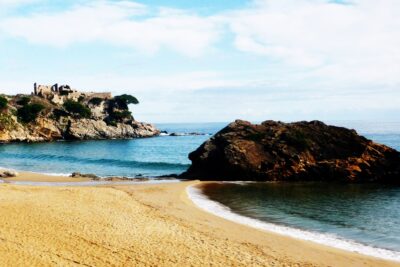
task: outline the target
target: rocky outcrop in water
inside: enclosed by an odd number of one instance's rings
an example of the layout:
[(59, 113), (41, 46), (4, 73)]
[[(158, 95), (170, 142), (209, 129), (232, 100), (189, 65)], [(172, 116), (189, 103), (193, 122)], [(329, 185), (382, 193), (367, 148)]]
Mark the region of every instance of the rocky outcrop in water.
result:
[(128, 108), (128, 104), (138, 104), (137, 98), (127, 95), (113, 97), (109, 94), (89, 93), (80, 93), (76, 91), (65, 91), (53, 91), (49, 89), (47, 94), (34, 93), (30, 95), (0, 96), (0, 143), (17, 142), (37, 142), (61, 140), (111, 139), (121, 139), (157, 136), (160, 132), (153, 125), (146, 123), (135, 121)]
[(18, 176), (18, 173), (14, 171), (10, 170), (0, 170), (0, 178), (7, 178), (14, 177)]
[(341, 127), (329, 126), (319, 121), (288, 123), (269, 121), (256, 125), (246, 121), (237, 120), (227, 126), (189, 155), (192, 164), (188, 171), (181, 176), (185, 178), (208, 180), (225, 180), (229, 181), (240, 180), (263, 181), (327, 181), (400, 183), (400, 153), (392, 148), (371, 141), (351, 130)]

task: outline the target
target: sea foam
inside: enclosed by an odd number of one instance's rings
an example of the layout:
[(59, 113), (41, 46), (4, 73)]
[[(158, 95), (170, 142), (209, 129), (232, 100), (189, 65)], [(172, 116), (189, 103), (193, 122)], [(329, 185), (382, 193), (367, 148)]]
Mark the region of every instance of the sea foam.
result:
[(186, 190), (189, 197), (193, 202), (195, 204), (202, 209), (217, 216), (227, 219), (231, 221), (259, 229), (276, 233), (298, 239), (310, 241), (320, 244), (361, 254), (394, 261), (400, 262), (400, 252), (374, 247), (366, 245), (331, 234), (327, 234), (304, 230), (266, 222), (256, 219), (243, 216), (236, 213), (232, 212), (230, 208), (217, 202), (211, 200), (201, 192), (203, 191), (195, 186), (189, 186)]

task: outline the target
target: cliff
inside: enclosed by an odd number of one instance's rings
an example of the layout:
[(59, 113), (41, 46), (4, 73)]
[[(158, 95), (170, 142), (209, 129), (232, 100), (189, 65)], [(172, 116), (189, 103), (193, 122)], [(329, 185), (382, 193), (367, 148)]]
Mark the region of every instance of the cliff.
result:
[(44, 94), (44, 90), (37, 92), (35, 84), (35, 92), (30, 95), (0, 96), (0, 142), (4, 143), (13, 142), (37, 142), (61, 140), (109, 139), (119, 139), (143, 137), (151, 137), (159, 134), (159, 131), (151, 124), (136, 121), (128, 110), (128, 104), (135, 104), (139, 102), (134, 97), (127, 95), (112, 97), (110, 93), (80, 93), (76, 91), (50, 91)]
[(185, 178), (192, 178), (204, 180), (219, 180), (284, 181), (323, 181), (400, 183), (400, 153), (384, 145), (378, 144), (359, 135), (355, 131), (344, 128), (326, 125), (320, 121), (288, 123), (269, 121), (256, 125), (245, 121), (237, 120), (227, 126), (189, 155), (192, 164), (188, 171), (181, 176)]

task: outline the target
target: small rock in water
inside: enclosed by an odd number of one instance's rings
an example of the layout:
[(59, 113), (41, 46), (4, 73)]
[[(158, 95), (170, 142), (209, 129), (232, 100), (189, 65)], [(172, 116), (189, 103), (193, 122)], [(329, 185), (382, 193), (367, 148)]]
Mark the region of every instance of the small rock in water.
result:
[(79, 172), (74, 172), (69, 176), (72, 177), (81, 177), (81, 173)]
[(18, 176), (18, 173), (14, 171), (8, 170), (2, 170), (4, 171), (0, 171), (0, 177), (3, 178), (15, 177)]
[(73, 172), (71, 175), (71, 177), (79, 177), (84, 178), (99, 179), (99, 177), (97, 175), (93, 174), (83, 174), (79, 172)]

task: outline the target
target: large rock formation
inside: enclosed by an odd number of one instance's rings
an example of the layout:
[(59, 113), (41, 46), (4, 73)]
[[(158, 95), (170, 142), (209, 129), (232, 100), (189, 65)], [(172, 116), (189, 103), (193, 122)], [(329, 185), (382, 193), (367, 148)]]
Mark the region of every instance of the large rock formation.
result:
[(102, 98), (100, 94), (90, 93), (92, 94), (82, 94), (78, 101), (66, 98), (61, 104), (45, 97), (38, 95), (18, 95), (10, 97), (4, 96), (0, 96), (6, 104), (2, 109), (0, 106), (0, 143), (17, 142), (38, 142), (60, 140), (108, 139), (119, 139), (156, 136), (160, 133), (153, 125), (146, 123), (135, 121), (128, 109), (126, 95), (113, 98), (108, 95)]
[(189, 155), (192, 164), (188, 171), (181, 176), (185, 178), (192, 178), (204, 180), (220, 180), (283, 181), (314, 181), (377, 182), (400, 183), (400, 153), (384, 145), (378, 144), (359, 135), (355, 131), (344, 128), (326, 125), (319, 121), (287, 123), (268, 121), (255, 125), (245, 121), (237, 120), (227, 126)]

